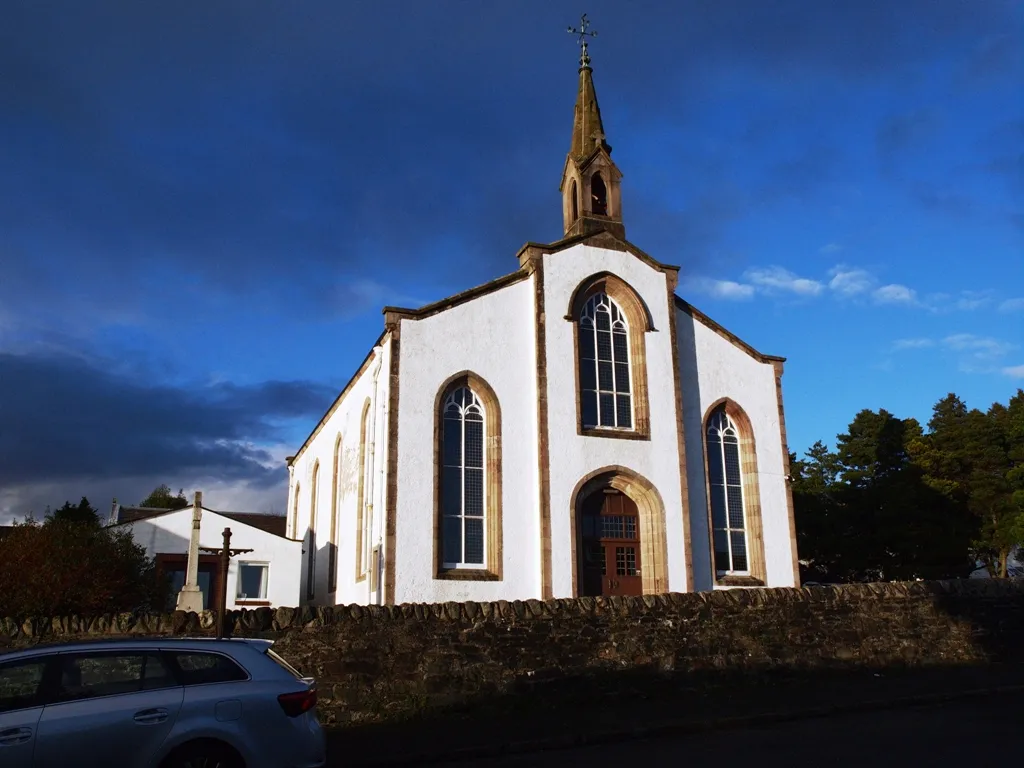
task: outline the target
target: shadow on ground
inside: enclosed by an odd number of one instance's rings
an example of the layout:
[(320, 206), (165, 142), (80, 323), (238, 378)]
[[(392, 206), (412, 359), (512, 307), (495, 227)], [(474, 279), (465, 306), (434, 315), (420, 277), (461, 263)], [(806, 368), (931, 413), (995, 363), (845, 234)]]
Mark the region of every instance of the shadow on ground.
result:
[(777, 670), (754, 673), (709, 672), (672, 675), (629, 672), (599, 674), (527, 685), (507, 694), (477, 698), (460, 705), (382, 724), (355, 725), (329, 730), (329, 756), (344, 756), (344, 765), (418, 764), (460, 757), (469, 760), (499, 753), (558, 748), (620, 740), (631, 735), (729, 727), (762, 717), (782, 719), (892, 706), (913, 700), (1024, 686), (1024, 664), (997, 663), (957, 666)]

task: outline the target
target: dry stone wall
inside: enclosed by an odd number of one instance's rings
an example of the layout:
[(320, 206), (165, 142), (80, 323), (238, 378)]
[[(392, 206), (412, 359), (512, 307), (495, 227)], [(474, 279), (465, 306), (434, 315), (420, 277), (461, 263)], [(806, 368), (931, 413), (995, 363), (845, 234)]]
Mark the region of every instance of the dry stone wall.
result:
[[(318, 678), (323, 719), (339, 723), (392, 718), (438, 708), (557, 691), (583, 684), (611, 691), (627, 680), (634, 687), (648, 681), (692, 681), (712, 676), (761, 674), (768, 670), (810, 671), (843, 668), (969, 664), (1000, 660), (1024, 660), (1024, 581), (972, 581), (874, 584), (794, 589), (737, 590), (624, 598), (586, 598), (537, 601), (261, 609), (231, 612), (229, 620), (233, 635), (275, 638), (277, 649), (299, 669)], [(213, 614), (159, 614), (17, 620), (0, 619), (0, 650), (81, 638), (150, 635), (212, 635)]]

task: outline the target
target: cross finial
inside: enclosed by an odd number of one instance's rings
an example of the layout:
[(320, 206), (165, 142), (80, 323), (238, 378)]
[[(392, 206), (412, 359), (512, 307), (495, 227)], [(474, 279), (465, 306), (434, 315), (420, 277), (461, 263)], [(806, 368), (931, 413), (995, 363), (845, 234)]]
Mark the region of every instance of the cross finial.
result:
[(590, 23), (585, 12), (581, 17), (580, 29), (569, 26), (566, 32), (578, 36), (578, 44), (581, 48), (580, 67), (589, 67), (590, 59), (587, 49), (588, 45), (587, 38), (592, 38), (597, 36), (597, 31), (588, 31)]

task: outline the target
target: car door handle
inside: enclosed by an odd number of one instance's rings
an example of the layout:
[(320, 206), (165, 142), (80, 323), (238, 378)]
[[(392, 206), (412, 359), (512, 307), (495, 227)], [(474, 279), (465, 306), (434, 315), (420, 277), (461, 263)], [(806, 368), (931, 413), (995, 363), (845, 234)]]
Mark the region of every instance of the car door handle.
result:
[(32, 729), (23, 727), (0, 731), (0, 746), (10, 746), (27, 742), (32, 739)]
[(147, 709), (136, 713), (134, 717), (135, 722), (142, 724), (154, 724), (166, 721), (168, 717), (168, 712), (164, 709)]

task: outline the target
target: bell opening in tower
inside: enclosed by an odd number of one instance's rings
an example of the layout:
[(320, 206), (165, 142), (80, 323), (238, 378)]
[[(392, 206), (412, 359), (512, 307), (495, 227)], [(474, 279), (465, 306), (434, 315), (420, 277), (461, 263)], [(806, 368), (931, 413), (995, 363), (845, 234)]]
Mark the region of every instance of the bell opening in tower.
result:
[(607, 204), (607, 192), (605, 184), (599, 172), (595, 172), (591, 180), (592, 212), (595, 214), (604, 216), (608, 215)]
[(570, 223), (575, 222), (579, 216), (579, 212), (578, 193), (576, 181), (573, 180), (570, 187), (571, 203), (571, 216)]

